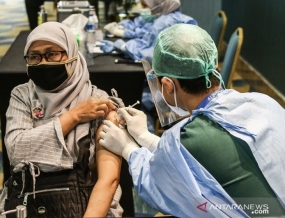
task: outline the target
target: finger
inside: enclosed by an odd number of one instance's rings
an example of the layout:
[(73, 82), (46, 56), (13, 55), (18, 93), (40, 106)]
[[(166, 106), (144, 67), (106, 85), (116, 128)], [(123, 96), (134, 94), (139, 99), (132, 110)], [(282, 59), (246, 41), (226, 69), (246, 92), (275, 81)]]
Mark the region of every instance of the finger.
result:
[(97, 103), (100, 104), (104, 105), (104, 103), (107, 107), (107, 113), (110, 111), (115, 110), (117, 107), (108, 99), (99, 99), (98, 98)]
[(102, 131), (100, 133), (103, 131), (104, 132), (106, 133), (109, 129), (109, 126), (104, 124), (104, 122), (102, 123), (105, 125), (102, 125)]
[(108, 100), (108, 102), (106, 103), (110, 111), (111, 110), (115, 110), (117, 108), (112, 102)]
[(100, 142), (98, 143), (104, 147), (106, 147), (106, 143), (104, 139), (100, 139), (99, 141)]
[(106, 134), (103, 129), (102, 129), (99, 134), (99, 135), (101, 139), (105, 139)]
[(105, 104), (101, 104), (96, 107), (96, 112), (103, 111), (105, 116), (109, 111), (108, 110), (108, 106)]
[(124, 124), (122, 125), (126, 124), (126, 120), (119, 114), (117, 116), (117, 122), (120, 124)]
[[(106, 130), (107, 130), (108, 127), (108, 129), (112, 126), (113, 122), (109, 120), (105, 120), (103, 121), (103, 129), (104, 129), (104, 126)], [(106, 131), (105, 131), (106, 132)]]
[(120, 120), (119, 123), (120, 124), (124, 126), (127, 125), (125, 120), (123, 119), (124, 120)]
[[(113, 128), (111, 129), (118, 128), (117, 125), (115, 125), (112, 121), (108, 120), (109, 121), (108, 124), (110, 129)], [(106, 121), (107, 121), (107, 120), (106, 119)]]
[(118, 114), (124, 118), (127, 123), (132, 119), (132, 117), (128, 112), (126, 109), (127, 108), (119, 108), (118, 110)]
[(125, 129), (125, 125), (120, 124), (117, 126), (121, 129)]
[(136, 115), (141, 112), (141, 111), (134, 108), (129, 107), (125, 107), (125, 108), (129, 114), (133, 116)]
[(94, 118), (102, 117), (106, 115), (106, 112), (104, 110), (100, 110), (95, 112), (95, 117)]
[(93, 101), (95, 101), (96, 104), (109, 104), (110, 102), (110, 100), (108, 99), (104, 99), (106, 98), (100, 99), (93, 98), (92, 97)]
[(104, 120), (103, 123), (104, 125), (108, 126), (108, 130), (107, 128), (105, 132), (111, 131), (116, 132), (120, 129), (118, 126), (111, 121), (109, 120)]

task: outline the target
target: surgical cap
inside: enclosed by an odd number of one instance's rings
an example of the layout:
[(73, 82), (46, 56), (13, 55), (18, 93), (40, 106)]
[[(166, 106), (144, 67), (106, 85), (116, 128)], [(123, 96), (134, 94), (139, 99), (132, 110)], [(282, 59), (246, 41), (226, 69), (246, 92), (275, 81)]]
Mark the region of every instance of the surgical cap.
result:
[(185, 24), (176, 24), (168, 28), (167, 28), (160, 33), (156, 42), (153, 55), (152, 66), (155, 73), (159, 76), (164, 76), (181, 79), (193, 79), (204, 76), (208, 79), (208, 74), (212, 73), (217, 68), (217, 54), (218, 56), (216, 45), (208, 33), (197, 25)]
[(181, 5), (180, 0), (145, 0), (145, 2), (154, 14), (159, 16), (161, 15), (165, 15), (177, 10), (180, 6)]

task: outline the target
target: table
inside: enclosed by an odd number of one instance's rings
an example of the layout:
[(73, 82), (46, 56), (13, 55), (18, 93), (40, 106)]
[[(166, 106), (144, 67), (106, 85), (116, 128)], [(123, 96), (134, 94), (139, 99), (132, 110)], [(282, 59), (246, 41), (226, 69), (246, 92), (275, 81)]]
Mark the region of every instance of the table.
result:
[[(93, 84), (99, 88), (106, 91), (111, 95), (111, 89), (114, 88), (118, 91), (118, 96), (124, 100), (125, 105), (131, 105), (141, 98), (145, 76), (143, 68), (141, 64), (114, 64), (115, 59), (122, 59), (122, 57), (117, 55), (100, 55), (94, 58), (95, 64), (88, 67), (90, 74), (90, 78)], [(17, 85), (28, 82), (28, 77), (26, 73), (26, 63), (23, 57), (24, 48), (29, 31), (22, 31), (17, 37), (12, 45), (0, 62), (0, 85), (1, 89), (0, 96), (1, 102), (0, 106), (1, 118), (1, 124), (3, 148), (3, 162), (4, 182), (10, 177), (10, 167), (4, 143), (4, 137), (6, 126), (6, 119), (5, 114), (9, 104), (10, 95), (13, 88)], [(128, 171), (128, 165), (126, 161), (123, 160), (121, 178), (121, 184), (123, 191), (121, 202), (121, 205), (124, 209), (124, 216), (128, 216), (133, 217), (134, 215), (132, 193), (132, 181)]]

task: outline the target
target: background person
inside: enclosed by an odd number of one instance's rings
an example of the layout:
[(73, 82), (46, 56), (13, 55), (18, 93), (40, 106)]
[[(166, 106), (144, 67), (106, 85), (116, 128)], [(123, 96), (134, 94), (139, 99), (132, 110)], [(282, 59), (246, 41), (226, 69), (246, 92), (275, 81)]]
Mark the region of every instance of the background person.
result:
[(102, 43), (100, 47), (104, 53), (110, 53), (116, 49), (120, 52), (122, 52), (130, 57), (134, 60), (146, 59), (151, 61), (154, 47), (156, 39), (159, 33), (166, 28), (175, 24), (179, 23), (183, 23), (192, 24), (196, 25), (197, 23), (193, 18), (185, 15), (180, 12), (179, 8), (181, 4), (179, 0), (146, 0), (145, 2), (151, 10), (151, 14), (146, 15), (150, 20), (154, 20), (152, 26), (139, 38), (134, 38), (126, 42), (121, 39), (113, 42), (106, 40), (101, 40)]
[(118, 98), (110, 97), (103, 91), (91, 84), (85, 59), (79, 51), (74, 35), (69, 28), (59, 22), (49, 22), (41, 24), (29, 34), (24, 52), (27, 63), (27, 73), (30, 78), (29, 82), (18, 86), (12, 90), (10, 102), (6, 115), (7, 119), (5, 142), (12, 171), (11, 176), (6, 183), (1, 198), (1, 204), (5, 211), (15, 209), (17, 205), (27, 205), (28, 217), (39, 217), (38, 207), (48, 217), (83, 217), (84, 213), (86, 217), (122, 216), (122, 210), (119, 204), (121, 193), (119, 181), (121, 158), (101, 147), (95, 135), (102, 121), (106, 116), (115, 122), (116, 118), (115, 106), (109, 100), (116, 101), (119, 106), (123, 104)]
[(32, 30), (38, 26), (38, 13), (40, 10), (40, 6), (44, 4), (44, 0), (25, 0), (25, 2), (26, 10), (29, 22), (30, 29)]
[[(153, 16), (149, 7), (148, 4), (146, 4), (145, 0), (140, 0), (141, 7), (140, 16), (135, 17), (134, 20), (129, 19), (125, 19), (118, 23), (117, 22), (113, 22), (108, 24), (104, 26), (105, 34), (111, 34), (117, 37), (128, 38), (130, 39), (135, 38), (141, 38), (145, 33), (150, 31), (151, 26), (152, 27), (154, 20), (159, 16)], [(170, 7), (168, 11), (165, 11), (161, 13), (167, 15), (171, 9)], [(150, 5), (152, 1), (148, 1)]]
[[(250, 216), (260, 216), (257, 209), (264, 206), (268, 216), (276, 217), (285, 216), (285, 202), (284, 185), (281, 181), (285, 181), (284, 143), (285, 139), (283, 128), (283, 122), (285, 118), (285, 111), (276, 101), (266, 95), (258, 93), (240, 93), (234, 90), (221, 88), (222, 79), (219, 73), (215, 70), (217, 65), (217, 50), (213, 41), (206, 31), (195, 25), (176, 24), (161, 32), (156, 43), (152, 65), (153, 71), (148, 72), (148, 78), (157, 78), (158, 88), (166, 104), (176, 113), (181, 116), (191, 115), (164, 132), (161, 138), (148, 132), (144, 113), (132, 108), (122, 108), (117, 111), (126, 121), (128, 131), (119, 128), (108, 121), (104, 121), (103, 130), (100, 134), (101, 138), (100, 143), (115, 153), (121, 155), (128, 161), (134, 185), (140, 196), (151, 206), (164, 213), (180, 217), (203, 217), (207, 215), (217, 217), (247, 217), (244, 211)], [(232, 205), (241, 205), (238, 209)]]

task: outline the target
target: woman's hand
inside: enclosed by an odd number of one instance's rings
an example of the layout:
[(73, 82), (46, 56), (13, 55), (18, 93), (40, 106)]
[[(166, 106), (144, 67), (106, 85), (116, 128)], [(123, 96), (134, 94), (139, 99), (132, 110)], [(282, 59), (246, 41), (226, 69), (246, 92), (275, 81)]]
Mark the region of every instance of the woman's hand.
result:
[(73, 115), (78, 122), (79, 123), (85, 123), (103, 116), (107, 115), (110, 111), (115, 110), (116, 107), (107, 99), (100, 99), (90, 98), (87, 100), (82, 102), (70, 110), (69, 113)]
[(91, 97), (87, 100), (82, 102), (67, 112), (60, 116), (60, 120), (62, 128), (63, 135), (65, 136), (76, 126), (80, 123), (85, 123), (103, 116), (107, 115), (111, 111), (115, 110), (117, 108), (107, 99), (96, 99)]

